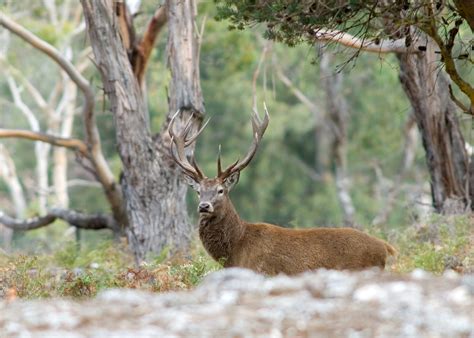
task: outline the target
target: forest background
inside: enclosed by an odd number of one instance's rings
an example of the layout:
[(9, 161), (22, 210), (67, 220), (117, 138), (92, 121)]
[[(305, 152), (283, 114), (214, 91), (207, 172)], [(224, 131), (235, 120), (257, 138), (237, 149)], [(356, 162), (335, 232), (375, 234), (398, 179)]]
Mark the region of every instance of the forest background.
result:
[[(425, 155), (410, 104), (399, 82), (399, 65), (395, 54), (361, 53), (336, 44), (301, 44), (293, 47), (267, 41), (262, 37), (263, 27), (248, 30), (228, 30), (229, 21), (216, 19), (216, 4), (210, 1), (199, 1), (196, 28), (200, 33), (200, 77), (206, 112), (212, 120), (196, 144), (196, 157), (207, 174), (215, 173), (218, 144), (222, 145), (224, 163), (229, 163), (244, 154), (251, 140), (250, 114), (256, 102), (260, 110), (265, 100), (272, 120), (255, 158), (232, 193), (232, 199), (242, 218), (251, 221), (264, 221), (289, 227), (335, 226), (352, 225), (389, 238), (412, 228), (434, 222), (430, 186)], [(20, 218), (42, 215), (50, 208), (59, 206), (90, 213), (109, 212), (109, 206), (99, 185), (92, 174), (82, 166), (73, 152), (28, 140), (1, 139), (0, 208), (5, 214)], [(80, 98), (74, 89), (62, 90), (72, 84), (49, 59), (5, 29), (0, 29), (0, 128), (36, 130), (81, 139), (84, 133), (81, 119)], [(102, 151), (118, 181), (122, 170), (117, 148), (112, 114), (108, 109), (99, 74), (93, 62), (80, 6), (71, 1), (57, 1), (5, 2), (0, 2), (0, 8), (33, 33), (54, 46), (77, 66), (97, 91), (96, 121), (102, 140)], [(105, 241), (112, 241), (113, 235), (109, 230), (79, 231), (58, 219), (53, 225), (28, 232), (16, 232), (11, 243), (9, 231), (4, 228), (0, 234), (4, 250), (18, 250), (31, 253), (53, 252), (79, 240), (83, 248), (95, 249)], [(170, 74), (167, 65), (166, 37), (159, 37), (146, 73), (147, 97), (151, 130), (159, 131), (168, 113), (167, 99)], [(474, 144), (473, 117), (458, 111), (458, 120), (469, 151)], [(143, 27), (156, 9), (155, 1), (143, 1), (134, 19), (136, 27)], [(471, 63), (458, 62), (458, 72), (472, 84), (474, 78)], [(197, 200), (193, 191), (188, 191), (188, 210), (195, 225)], [(57, 168), (66, 168), (65, 188), (57, 183)], [(330, 110), (335, 101), (342, 109), (342, 115), (336, 118)], [(460, 223), (468, 227), (473, 218), (462, 216)], [(463, 25), (464, 36), (469, 36), (469, 27)], [(12, 194), (12, 179), (17, 190)]]

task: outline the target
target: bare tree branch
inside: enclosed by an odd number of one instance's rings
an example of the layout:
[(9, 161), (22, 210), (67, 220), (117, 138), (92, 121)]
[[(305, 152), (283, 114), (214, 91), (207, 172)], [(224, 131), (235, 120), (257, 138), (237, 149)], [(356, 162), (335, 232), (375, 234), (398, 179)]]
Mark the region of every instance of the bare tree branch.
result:
[(138, 43), (133, 56), (132, 62), (134, 73), (140, 85), (144, 79), (145, 74), (147, 65), (156, 40), (159, 34), (162, 30), (167, 21), (167, 13), (165, 5), (157, 9), (154, 14), (152, 18), (148, 24), (147, 28), (142, 38)]
[(272, 43), (268, 41), (267, 41), (263, 47), (261, 55), (259, 61), (255, 70), (253, 74), (252, 81), (252, 107), (253, 111), (257, 111), (257, 82), (260, 72), (262, 66), (268, 53), (271, 51), (272, 47)]
[(39, 108), (48, 115), (50, 115), (50, 112), (48, 104), (42, 95), (24, 75), (21, 71), (10, 64), (0, 59), (0, 62), (4, 68), (7, 75), (7, 79), (11, 90), (15, 99), (15, 95), (13, 92), (11, 82), (12, 81), (8, 75), (10, 74), (14, 76), (15, 78), (19, 79), (31, 96)]
[(9, 88), (12, 95), (14, 104), (23, 114), (27, 120), (29, 124), (31, 129), (36, 132), (40, 132), (40, 125), (38, 119), (28, 106), (24, 102), (21, 97), (21, 93), (20, 89), (11, 75), (6, 76)]
[(93, 164), (98, 178), (102, 185), (113, 212), (117, 220), (122, 219), (126, 224), (126, 217), (123, 208), (123, 201), (120, 187), (116, 182), (114, 176), (107, 163), (102, 153), (101, 146), (100, 135), (94, 117), (94, 94), (89, 83), (75, 67), (67, 60), (51, 45), (33, 34), (0, 12), (0, 24), (13, 33), (20, 37), (35, 48), (43, 52), (53, 60), (68, 74), (72, 81), (76, 84), (83, 94), (85, 99), (83, 111), (83, 116), (85, 128), (86, 142), (89, 153), (89, 157)]
[(86, 99), (86, 104), (87, 110), (93, 110), (94, 102), (94, 95), (89, 83), (76, 69), (69, 61), (62, 57), (60, 53), (51, 45), (30, 32), (9, 18), (4, 14), (0, 12), (0, 25), (1, 25), (24, 40), (35, 48), (41, 51), (47, 55), (59, 65), (71, 78), (81, 90), (83, 92)]
[(469, 112), (469, 108), (456, 97), (453, 91), (452, 86), (450, 83), (449, 88), (449, 92), (451, 100), (464, 112)]
[(98, 182), (94, 181), (87, 180), (81, 179), (72, 179), (67, 181), (67, 186), (70, 187), (88, 187), (101, 188), (101, 186)]
[(12, 129), (6, 129), (0, 128), (0, 138), (17, 138), (28, 139), (34, 141), (41, 141), (52, 145), (64, 147), (72, 149), (77, 151), (83, 155), (83, 156), (88, 158), (89, 156), (86, 145), (82, 140), (71, 138), (63, 138), (54, 136), (44, 133), (40, 132), (36, 132), (28, 130)]
[(94, 118), (94, 94), (89, 83), (71, 63), (67, 60), (51, 45), (33, 34), (20, 25), (15, 22), (2, 13), (0, 13), (0, 24), (13, 33), (20, 37), (35, 48), (43, 52), (53, 60), (69, 75), (71, 79), (79, 88), (82, 92), (85, 98), (84, 110), (83, 110), (86, 134), (87, 134), (87, 143), (90, 148), (91, 156), (99, 175), (100, 181), (107, 186), (115, 183), (113, 175), (108, 166), (102, 154), (100, 142), (100, 136)]
[[(447, 42), (443, 41), (438, 32), (438, 27), (434, 15), (429, 15), (430, 20), (427, 25), (421, 25), (420, 28), (435, 41), (439, 48), (445, 67), (445, 69), (451, 79), (468, 98), (470, 102), (470, 106), (469, 109), (463, 109), (463, 112), (474, 116), (474, 87), (468, 82), (461, 77), (456, 67), (452, 53), (455, 38), (459, 30), (459, 26), (462, 24), (462, 20), (457, 20), (454, 27), (448, 31), (449, 37)], [(460, 107), (464, 106), (457, 98), (454, 102)], [(451, 98), (455, 97), (450, 90)]]
[[(122, 44), (125, 48), (130, 58), (131, 53), (132, 54), (135, 47), (136, 37), (135, 30), (133, 24), (133, 18), (126, 3), (123, 1), (113, 1), (113, 9), (116, 19), (116, 26), (119, 32)], [(111, 1), (106, 5), (111, 7)]]
[(56, 220), (56, 217), (52, 215), (48, 215), (40, 217), (36, 217), (24, 220), (21, 220), (10, 217), (2, 212), (0, 210), (0, 223), (5, 226), (12, 229), (19, 230), (30, 230), (39, 228), (43, 227), (52, 223)]
[(398, 53), (402, 54), (409, 53), (420, 53), (419, 44), (413, 43), (407, 47), (405, 39), (389, 40), (381, 40), (373, 41), (362, 39), (345, 32), (336, 30), (322, 28), (318, 28), (313, 33), (314, 39), (318, 41), (326, 41), (335, 42), (351, 48), (358, 49), (368, 52), (383, 54), (390, 53)]
[[(43, 213), (46, 211), (47, 203), (47, 192), (49, 184), (48, 173), (48, 168), (50, 145), (46, 143), (35, 142), (35, 153), (37, 165), (36, 167), (38, 191), (38, 205), (39, 211)], [(21, 90), (11, 75), (7, 73), (7, 81), (10, 90), (13, 97), (14, 103), (27, 119), (31, 129), (34, 132), (40, 132), (40, 124), (38, 119), (21, 97)]]
[(195, 30), (197, 37), (197, 49), (198, 47), (197, 55), (197, 59), (200, 60), (201, 50), (204, 32), (205, 26), (207, 19), (207, 14), (205, 14), (202, 20), (200, 28), (197, 26), (197, 22), (195, 22)]
[(310, 99), (298, 88), (294, 84), (283, 72), (283, 71), (279, 65), (275, 55), (273, 61), (273, 65), (277, 75), (280, 80), (293, 94), (298, 100), (302, 103), (312, 112), (315, 117), (315, 123), (317, 124), (320, 119), (318, 118), (322, 115), (321, 111), (323, 110), (318, 106)]
[(95, 230), (106, 229), (110, 229), (116, 232), (119, 228), (116, 222), (112, 216), (99, 213), (95, 214), (86, 214), (70, 210), (57, 208), (53, 208), (45, 215), (22, 220), (13, 218), (0, 211), (0, 223), (9, 228), (17, 230), (31, 230), (40, 228), (48, 225), (52, 223), (57, 219), (60, 219), (65, 221), (71, 225), (77, 228)]

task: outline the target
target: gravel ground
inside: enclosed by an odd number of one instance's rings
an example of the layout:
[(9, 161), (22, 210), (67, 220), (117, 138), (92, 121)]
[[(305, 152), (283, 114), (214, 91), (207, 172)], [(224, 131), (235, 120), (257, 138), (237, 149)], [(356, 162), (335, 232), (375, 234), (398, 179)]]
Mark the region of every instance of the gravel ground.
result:
[(10, 302), (0, 302), (0, 337), (236, 337), (474, 337), (474, 275), (459, 275), (454, 272), (447, 272), (443, 277), (436, 277), (418, 269), (408, 275), (394, 275), (377, 271), (347, 272), (321, 270), (294, 277), (281, 276), (265, 278), (250, 271), (241, 269), (227, 269), (210, 274), (194, 291), (156, 294), (133, 290), (115, 289), (103, 292), (97, 298), (80, 302), (64, 299), (50, 299), (30, 301), (17, 300)]

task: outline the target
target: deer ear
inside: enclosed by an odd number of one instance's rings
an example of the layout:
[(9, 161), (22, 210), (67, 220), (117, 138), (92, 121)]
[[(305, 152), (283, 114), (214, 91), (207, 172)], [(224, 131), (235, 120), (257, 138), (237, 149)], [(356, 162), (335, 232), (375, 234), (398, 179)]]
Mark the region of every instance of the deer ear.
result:
[(195, 191), (199, 191), (201, 185), (192, 178), (187, 175), (183, 175), (185, 180), (188, 185), (192, 187)]
[(237, 171), (233, 173), (226, 178), (225, 179), (223, 183), (224, 185), (227, 189), (229, 191), (238, 183), (240, 175), (240, 171)]

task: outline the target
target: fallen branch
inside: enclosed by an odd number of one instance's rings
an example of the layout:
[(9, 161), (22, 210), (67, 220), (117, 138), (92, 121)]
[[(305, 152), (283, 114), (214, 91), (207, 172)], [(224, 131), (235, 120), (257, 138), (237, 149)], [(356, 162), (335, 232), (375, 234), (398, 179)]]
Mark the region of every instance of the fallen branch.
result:
[(120, 228), (112, 216), (99, 213), (95, 214), (87, 214), (65, 209), (54, 208), (49, 210), (48, 214), (23, 220), (19, 219), (13, 218), (0, 211), (0, 223), (9, 228), (17, 230), (31, 230), (40, 228), (48, 225), (52, 223), (57, 219), (64, 220), (72, 226), (82, 229), (98, 230), (103, 229), (110, 229), (115, 232)]

